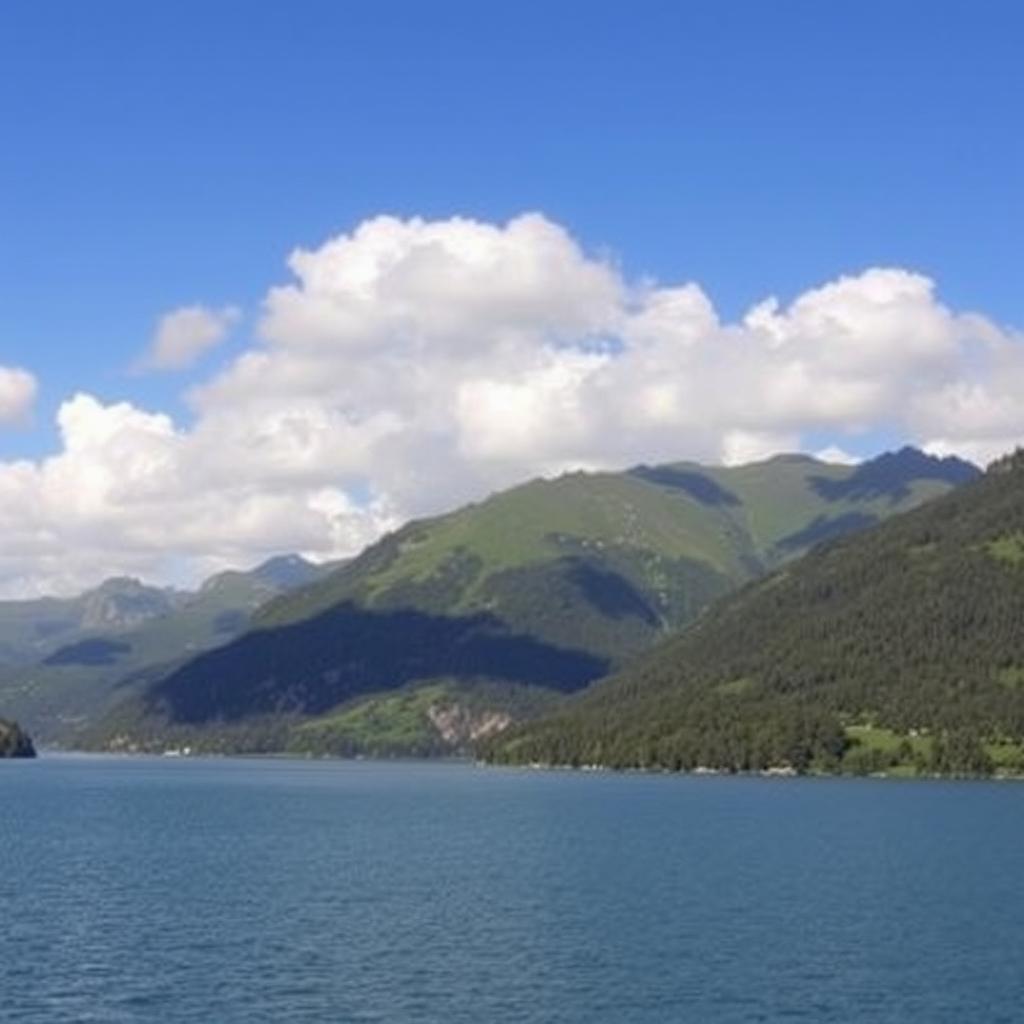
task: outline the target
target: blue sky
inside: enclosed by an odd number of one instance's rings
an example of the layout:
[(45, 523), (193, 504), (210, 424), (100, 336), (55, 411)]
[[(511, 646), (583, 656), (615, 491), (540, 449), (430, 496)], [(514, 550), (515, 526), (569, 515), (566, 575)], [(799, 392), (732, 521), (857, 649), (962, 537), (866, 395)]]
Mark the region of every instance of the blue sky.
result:
[[(40, 420), (72, 388), (168, 401), (176, 381), (125, 381), (119, 372), (146, 342), (161, 311), (188, 302), (256, 304), (268, 285), (282, 279), (285, 254), (380, 212), (442, 216), (459, 213), (500, 220), (534, 208), (567, 225), (586, 246), (609, 248), (628, 270), (666, 280), (697, 279), (724, 310), (734, 312), (767, 293), (788, 296), (842, 272), (880, 263), (918, 268), (939, 280), (945, 299), (1018, 324), (1024, 322), (1019, 253), (1024, 224), (1023, 66), (1018, 56), (1024, 12), (1018, 3), (914, 2), (648, 3), (206, 3), (37, 2), (4, 4), (0, 35), (0, 118), (6, 129), (0, 164), (0, 343), (5, 360), (30, 366), (41, 382)], [(4, 445), (27, 445), (23, 435), (3, 438)]]
[[(55, 452), (54, 414), (76, 390), (170, 414), (181, 427), (193, 422), (182, 396), (250, 346), (267, 289), (291, 280), (285, 259), (297, 245), (311, 249), (381, 213), (441, 220), (459, 215), (498, 225), (525, 211), (537, 211), (566, 230), (586, 254), (615, 263), (627, 281), (698, 282), (724, 319), (734, 319), (767, 294), (788, 302), (808, 289), (873, 266), (898, 266), (935, 280), (941, 301), (956, 310), (979, 310), (999, 325), (1024, 325), (1021, 279), (1024, 71), (1019, 53), (1024, 7), (1010, 2), (834, 2), (431, 3), (15, 2), (0, 11), (0, 365), (28, 369), (39, 383), (31, 425), (0, 431), (0, 460)], [(162, 314), (190, 304), (241, 309), (227, 341), (194, 366), (177, 374), (132, 373)], [(859, 434), (901, 440), (885, 423)]]

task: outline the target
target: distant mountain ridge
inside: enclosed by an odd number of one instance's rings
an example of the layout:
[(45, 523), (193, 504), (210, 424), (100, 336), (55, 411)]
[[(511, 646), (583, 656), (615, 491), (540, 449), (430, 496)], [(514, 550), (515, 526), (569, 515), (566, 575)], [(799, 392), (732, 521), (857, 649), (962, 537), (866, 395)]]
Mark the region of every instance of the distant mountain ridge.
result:
[(105, 581), (97, 587), (70, 598), (45, 597), (36, 599), (0, 601), (0, 664), (29, 664), (44, 656), (60, 643), (74, 641), (87, 632), (98, 630), (118, 631), (135, 627), (148, 620), (168, 613), (187, 599), (187, 594), (172, 589), (149, 586), (133, 578), (115, 577)]
[(572, 473), (555, 480), (535, 480), (434, 519), (409, 523), (336, 571), (265, 604), (244, 635), (159, 677), (149, 676), (94, 735), (98, 744), (144, 735), (159, 743), (163, 734), (213, 730), (222, 740), (233, 729), (258, 747), (254, 722), (268, 724), (267, 743), (282, 743), (282, 733), (267, 723), (304, 720), (400, 688), (442, 683), (462, 689), (484, 681), (570, 693), (621, 667), (668, 633), (693, 621), (711, 602), (825, 540), (869, 526), (947, 492), (981, 472), (969, 464), (905, 449), (858, 466), (830, 464), (805, 456), (782, 456), (745, 466), (707, 467), (694, 463), (638, 467), (619, 473)]
[(167, 665), (229, 640), (247, 627), (260, 605), (290, 588), (312, 582), (332, 567), (315, 565), (293, 555), (272, 558), (249, 571), (227, 571), (206, 580), (196, 592), (149, 586), (133, 578), (112, 578), (76, 597), (0, 602), (0, 714), (8, 713), (25, 722), (39, 739), (56, 740), (104, 709), (125, 677), (142, 672), (167, 671)]

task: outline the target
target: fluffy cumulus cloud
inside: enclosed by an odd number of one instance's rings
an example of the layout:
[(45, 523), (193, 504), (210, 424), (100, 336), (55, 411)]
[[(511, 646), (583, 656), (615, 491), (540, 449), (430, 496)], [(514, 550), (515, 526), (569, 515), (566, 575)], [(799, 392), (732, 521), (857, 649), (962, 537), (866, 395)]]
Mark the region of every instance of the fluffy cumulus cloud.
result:
[[(61, 451), (42, 461), (0, 464), (0, 528), (7, 539), (0, 557), (0, 588), (9, 593), (78, 587), (110, 572), (195, 574), (290, 549), (321, 557), (346, 556), (409, 516), (433, 514), (533, 475), (683, 458), (739, 462), (828, 442), (827, 456), (847, 462), (860, 434), (876, 431), (984, 462), (1024, 439), (1024, 338), (977, 314), (952, 310), (940, 302), (933, 281), (905, 269), (873, 268), (812, 288), (787, 304), (768, 297), (735, 322), (724, 322), (699, 284), (630, 282), (613, 263), (584, 252), (565, 229), (536, 213), (499, 225), (458, 218), (441, 221), (379, 217), (288, 259), (292, 279), (268, 291), (254, 342), (226, 368), (205, 380), (187, 396), (195, 416), (186, 426), (158, 413), (79, 394), (60, 409)], [(236, 313), (178, 310), (151, 350), (154, 364), (181, 365), (218, 340)]]
[(167, 371), (183, 369), (192, 365), (205, 353), (222, 342), (240, 316), (240, 312), (236, 307), (230, 306), (219, 309), (212, 309), (197, 305), (176, 308), (165, 314), (159, 319), (148, 351), (140, 362), (140, 368), (144, 370)]
[(24, 369), (0, 366), (0, 425), (21, 421), (28, 416), (37, 393), (37, 383), (35, 377)]

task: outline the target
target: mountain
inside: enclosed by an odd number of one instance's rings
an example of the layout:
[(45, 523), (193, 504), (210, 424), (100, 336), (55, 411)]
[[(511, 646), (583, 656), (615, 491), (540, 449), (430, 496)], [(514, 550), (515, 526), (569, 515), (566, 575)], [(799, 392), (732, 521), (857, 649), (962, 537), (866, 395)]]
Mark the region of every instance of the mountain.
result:
[(692, 621), (710, 602), (828, 538), (872, 525), (978, 476), (977, 468), (955, 459), (940, 460), (908, 448), (858, 466), (827, 464), (806, 456), (783, 456), (741, 467), (706, 467), (691, 463), (638, 467), (622, 473), (572, 473), (555, 480), (536, 480), (438, 518), (410, 523), (338, 570), (265, 606), (254, 619), (253, 629), (230, 643), (193, 659), (161, 678), (148, 678), (97, 732), (98, 742), (133, 742), (132, 737), (191, 736), (213, 729), (221, 746), (230, 733), (247, 746), (282, 743), (281, 723), (325, 715), (390, 691), (424, 684), (454, 686), (463, 694), (483, 681), (570, 693), (619, 668), (666, 634)]
[(9, 758), (34, 758), (36, 754), (32, 741), (16, 722), (0, 719), (0, 759)]
[(186, 595), (174, 590), (151, 587), (131, 578), (111, 578), (94, 589), (72, 598), (44, 598), (22, 601), (0, 601), (0, 665), (31, 664), (60, 645), (73, 642), (91, 631), (117, 632), (136, 627), (150, 619), (166, 615), (186, 599)]
[(8, 664), (0, 666), (0, 713), (12, 714), (27, 724), (38, 738), (48, 741), (68, 741), (75, 730), (120, 698), (129, 681), (167, 672), (169, 665), (226, 642), (246, 629), (258, 607), (292, 587), (307, 584), (329, 570), (292, 555), (272, 559), (249, 571), (227, 571), (210, 578), (194, 593), (149, 587), (133, 579), (114, 578), (75, 598), (0, 602), (0, 635), (7, 639)]
[(1024, 452), (995, 464), (982, 478), (868, 531), (836, 540), (719, 602), (692, 626), (546, 718), (508, 733), (492, 745), (488, 756), (503, 761), (678, 769), (834, 771), (963, 774), (1024, 772)]
[(258, 586), (263, 586), (273, 593), (284, 593), (313, 582), (322, 577), (329, 569), (337, 567), (337, 563), (333, 564), (312, 564), (296, 554), (274, 556), (247, 573), (240, 574), (248, 577)]

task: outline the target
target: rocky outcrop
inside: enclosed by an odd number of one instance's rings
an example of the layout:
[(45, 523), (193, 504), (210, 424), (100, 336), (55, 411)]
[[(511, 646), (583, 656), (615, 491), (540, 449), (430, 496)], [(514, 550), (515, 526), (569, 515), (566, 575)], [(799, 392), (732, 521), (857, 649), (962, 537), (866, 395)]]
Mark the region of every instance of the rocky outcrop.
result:
[(183, 597), (174, 591), (148, 586), (133, 578), (110, 578), (94, 590), (83, 595), (81, 599), (82, 607), (81, 630), (130, 629), (150, 620), (167, 614), (173, 610)]
[(0, 758), (28, 758), (35, 757), (36, 753), (30, 737), (16, 723), (0, 718)]
[(452, 747), (458, 748), (503, 731), (512, 723), (512, 717), (505, 712), (489, 710), (474, 711), (461, 703), (443, 705), (435, 704), (430, 706), (427, 711), (428, 718), (443, 740)]

